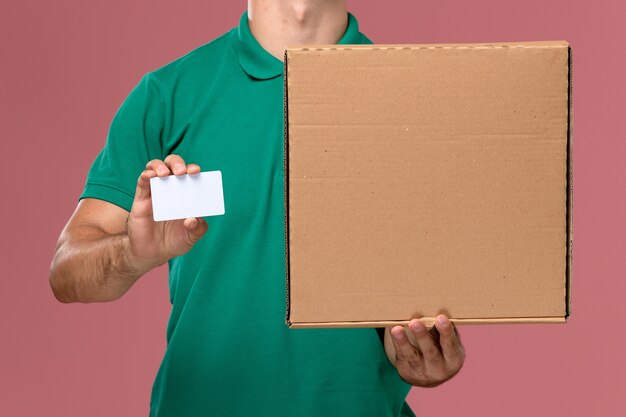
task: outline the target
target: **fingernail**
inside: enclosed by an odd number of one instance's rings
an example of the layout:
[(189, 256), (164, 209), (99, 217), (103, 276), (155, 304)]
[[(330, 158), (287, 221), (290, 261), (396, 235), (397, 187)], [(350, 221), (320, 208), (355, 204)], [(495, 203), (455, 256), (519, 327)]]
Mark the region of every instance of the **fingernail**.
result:
[(445, 327), (449, 324), (449, 321), (446, 316), (441, 315), (437, 317), (437, 322), (438, 322), (440, 326)]
[(394, 327), (391, 332), (392, 336), (396, 339), (400, 339), (402, 334), (401, 331), (403, 332), (404, 331), (403, 328), (400, 332), (400, 330), (396, 330), (396, 328)]
[(409, 325), (412, 329), (413, 330), (417, 332), (421, 331), (425, 329), (424, 325), (418, 320), (414, 320), (410, 322)]

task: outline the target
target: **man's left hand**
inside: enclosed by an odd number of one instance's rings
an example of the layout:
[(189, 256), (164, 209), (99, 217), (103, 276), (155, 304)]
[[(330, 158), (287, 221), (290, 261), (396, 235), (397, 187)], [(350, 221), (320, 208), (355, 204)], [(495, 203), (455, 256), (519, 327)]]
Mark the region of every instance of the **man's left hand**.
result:
[(408, 325), (408, 330), (412, 337), (407, 334), (403, 326), (386, 327), (385, 342), (385, 348), (390, 360), (397, 370), (403, 380), (415, 386), (434, 387), (452, 378), (462, 368), (465, 357), (465, 351), (455, 327), (446, 315), (438, 315), (435, 321), (435, 325), (429, 330), (417, 319), (411, 320)]

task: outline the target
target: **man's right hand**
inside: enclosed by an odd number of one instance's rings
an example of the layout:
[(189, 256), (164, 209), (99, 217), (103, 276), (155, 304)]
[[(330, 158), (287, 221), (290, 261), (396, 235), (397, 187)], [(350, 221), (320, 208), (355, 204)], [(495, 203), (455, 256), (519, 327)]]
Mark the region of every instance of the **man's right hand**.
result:
[(164, 161), (155, 159), (147, 163), (146, 168), (139, 177), (134, 200), (128, 220), (128, 235), (130, 246), (131, 258), (134, 264), (147, 271), (165, 262), (174, 257), (187, 253), (193, 246), (208, 230), (208, 226), (205, 220), (201, 218), (191, 218), (159, 222), (154, 222), (150, 185), (150, 179), (154, 177), (161, 177), (172, 175), (196, 174), (200, 173), (200, 167), (196, 164), (187, 164), (179, 155), (168, 155)]
[(82, 199), (60, 235), (50, 269), (50, 284), (56, 298), (63, 302), (81, 302), (112, 301), (122, 296), (143, 274), (174, 257), (186, 253), (207, 231), (209, 225), (201, 218), (190, 218), (182, 220), (159, 222), (153, 221), (150, 178), (157, 176), (195, 174), (200, 172), (200, 167), (194, 164), (186, 165), (180, 156), (170, 155), (164, 161), (156, 160), (150, 161), (138, 179), (134, 201), (130, 212), (110, 202), (93, 198)]

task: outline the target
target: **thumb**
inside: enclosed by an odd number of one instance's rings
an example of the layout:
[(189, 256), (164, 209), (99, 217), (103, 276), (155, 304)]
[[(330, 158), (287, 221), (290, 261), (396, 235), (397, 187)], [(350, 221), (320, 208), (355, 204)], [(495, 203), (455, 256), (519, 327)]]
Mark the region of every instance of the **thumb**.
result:
[(187, 234), (191, 243), (194, 244), (207, 232), (208, 228), (208, 223), (202, 218), (198, 218), (194, 217), (185, 219), (184, 224)]
[(135, 195), (135, 199), (140, 200), (151, 199), (150, 179), (157, 176), (156, 172), (153, 170), (144, 170), (141, 174), (138, 179), (137, 184)]

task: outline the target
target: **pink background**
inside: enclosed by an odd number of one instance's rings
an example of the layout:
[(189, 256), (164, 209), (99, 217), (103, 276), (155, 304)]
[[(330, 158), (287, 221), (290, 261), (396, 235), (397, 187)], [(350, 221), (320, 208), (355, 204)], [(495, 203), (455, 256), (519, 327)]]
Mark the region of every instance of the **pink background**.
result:
[[(0, 312), (0, 416), (135, 416), (147, 414), (150, 388), (165, 347), (165, 328), (169, 310), (165, 269), (154, 271), (139, 281), (129, 293), (116, 303), (88, 305), (63, 305), (56, 302), (48, 286), (48, 270), (57, 236), (75, 207), (88, 167), (102, 145), (113, 113), (143, 73), (166, 63), (235, 26), (247, 3), (219, 1), (77, 0), (2, 2), (0, 13), (0, 42), (2, 49), (0, 134), (3, 170), (2, 185)], [(566, 39), (574, 48), (574, 126), (575, 220), (573, 316), (567, 325), (468, 326), (461, 328), (468, 354), (466, 366), (456, 378), (437, 389), (413, 389), (408, 400), (419, 416), (611, 416), (626, 415), (626, 339), (623, 321), (626, 316), (624, 267), (626, 230), (624, 96), (624, 54), (626, 3), (622, 0), (570, 1), (540, 0), (408, 1), (350, 3), (365, 33), (378, 43), (430, 43)]]

